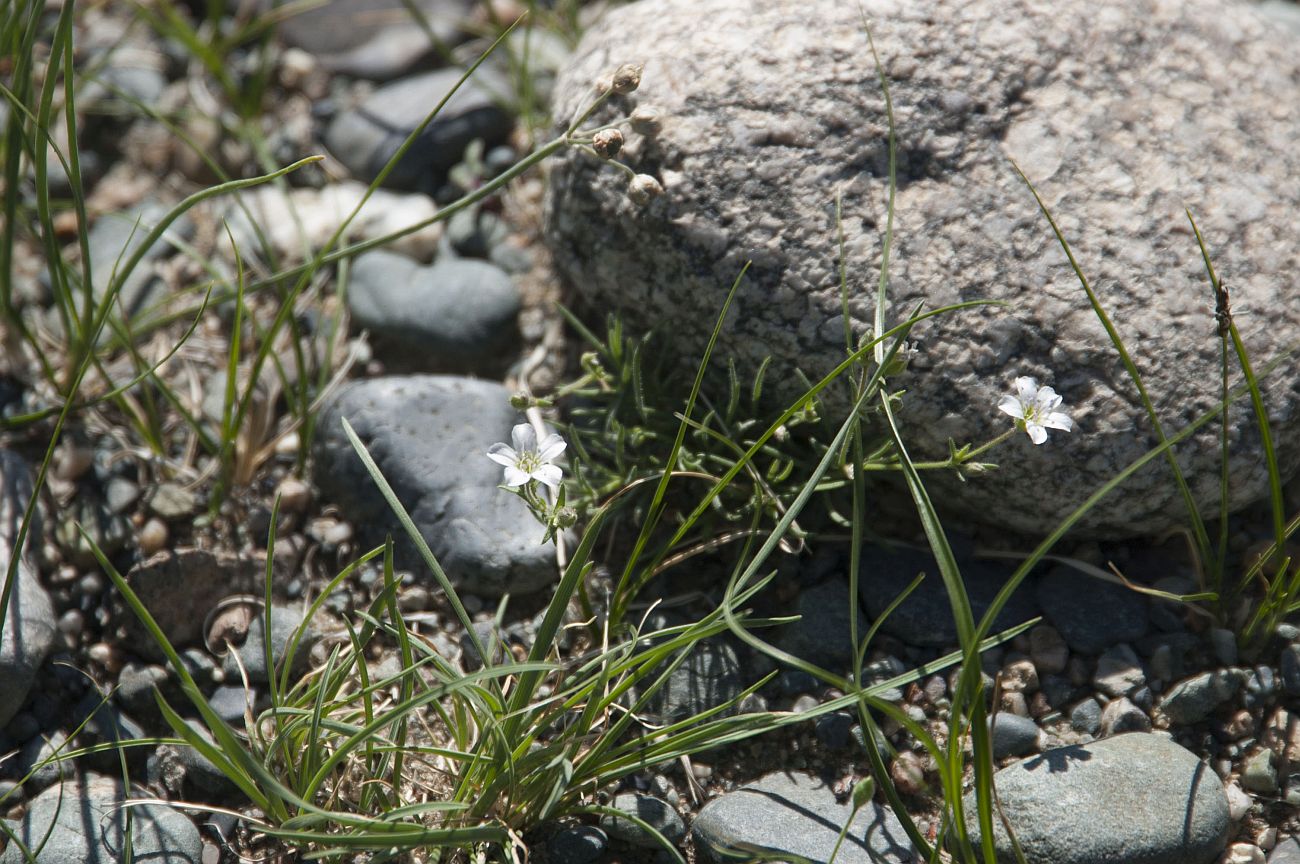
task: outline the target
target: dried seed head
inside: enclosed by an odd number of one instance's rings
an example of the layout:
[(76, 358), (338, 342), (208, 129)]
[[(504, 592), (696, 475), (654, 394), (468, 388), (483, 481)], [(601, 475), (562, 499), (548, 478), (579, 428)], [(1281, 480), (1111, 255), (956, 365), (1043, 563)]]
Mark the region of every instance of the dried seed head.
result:
[(624, 64), (615, 71), (612, 81), (612, 90), (618, 94), (627, 94), (636, 90), (640, 85), (643, 68), (642, 64)]
[(638, 133), (647, 136), (657, 135), (662, 129), (662, 118), (658, 111), (651, 106), (641, 105), (636, 108), (629, 117), (631, 128)]
[(630, 182), (627, 191), (628, 196), (636, 205), (643, 206), (653, 198), (663, 194), (664, 190), (658, 180), (648, 174), (636, 174)]
[(595, 133), (592, 140), (592, 147), (601, 158), (608, 159), (615, 157), (620, 151), (624, 142), (622, 133), (616, 129), (605, 129)]

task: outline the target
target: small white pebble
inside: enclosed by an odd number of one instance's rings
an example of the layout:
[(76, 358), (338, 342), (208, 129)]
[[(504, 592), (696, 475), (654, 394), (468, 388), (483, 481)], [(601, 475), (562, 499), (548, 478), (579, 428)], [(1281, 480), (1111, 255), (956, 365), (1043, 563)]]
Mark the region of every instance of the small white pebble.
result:
[(710, 765), (696, 762), (692, 762), (691, 767), (692, 776), (698, 780), (706, 780), (712, 777), (714, 768)]
[(120, 651), (114, 646), (104, 642), (97, 642), (90, 646), (87, 653), (89, 658), (100, 665), (109, 673), (116, 674), (122, 668), (122, 659)]
[(275, 443), (275, 451), (277, 455), (293, 455), (297, 453), (300, 445), (300, 439), (297, 432), (289, 432), (278, 439)]
[(1240, 821), (1245, 818), (1253, 803), (1251, 798), (1235, 780), (1225, 787), (1230, 819), (1235, 822)]
[(297, 478), (288, 477), (280, 482), (277, 492), (280, 500), (280, 509), (287, 513), (302, 513), (309, 507), (311, 499), (311, 489), (308, 484)]
[(166, 547), (169, 536), (167, 526), (161, 519), (155, 517), (150, 519), (140, 528), (137, 540), (142, 554), (147, 557), (159, 552)]
[(1228, 849), (1220, 860), (1220, 864), (1265, 864), (1266, 860), (1264, 853), (1258, 846), (1250, 843), (1233, 843)]

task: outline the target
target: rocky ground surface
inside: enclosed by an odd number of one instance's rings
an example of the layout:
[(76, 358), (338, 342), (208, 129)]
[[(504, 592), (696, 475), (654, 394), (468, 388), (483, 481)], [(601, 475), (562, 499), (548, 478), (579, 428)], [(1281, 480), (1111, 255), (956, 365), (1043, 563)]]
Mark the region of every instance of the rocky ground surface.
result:
[[(49, 425), (8, 431), (0, 455), (0, 562), (18, 559), (0, 650), (0, 815), (22, 843), (45, 839), (39, 862), (120, 861), (124, 841), (123, 798), (160, 798), (241, 807), (239, 796), (193, 749), (169, 745), (123, 749), (130, 785), (114, 752), (51, 765), (47, 757), (64, 749), (168, 734), (152, 695), (156, 687), (180, 705), (176, 676), (112, 587), (76, 527), (79, 523), (127, 577), (221, 717), (241, 728), (247, 706), (265, 706), (268, 680), (258, 599), (269, 561), (274, 588), (270, 641), (277, 654), (324, 583), (395, 527), (343, 436), (339, 417), (353, 423), (474, 614), (489, 630), (501, 595), (512, 595), (500, 637), (514, 649), (531, 644), (555, 569), (555, 553), (521, 503), (499, 489), (500, 471), (484, 454), (521, 420), (508, 399), (523, 383), (546, 393), (572, 360), (553, 302), (562, 293), (540, 239), (540, 182), (530, 178), (442, 225), (421, 229), (340, 269), (330, 308), (348, 328), (333, 359), (350, 380), (333, 389), (320, 413), (306, 465), (298, 457), (305, 430), (273, 427), (250, 481), (212, 510), (213, 479), (184, 458), (150, 457), (97, 413), (78, 419), (66, 433), (42, 498), (43, 519), (19, 549), (18, 530)], [(1253, 655), (1200, 610), (1138, 593), (1059, 561), (1035, 574), (1011, 600), (1002, 624), (1042, 616), (1042, 623), (983, 656), (984, 671), (999, 693), (992, 728), (1003, 808), (1034, 862), (1300, 863), (1300, 627), (1293, 620)], [(168, 125), (133, 110), (138, 102), (184, 118), (183, 130), (224, 170), (250, 174), (262, 154), (279, 164), (324, 151), (324, 164), (243, 196), (244, 210), (224, 203), (197, 209), (153, 248), (123, 294), (125, 308), (142, 311), (197, 282), (207, 266), (233, 272), (222, 217), (256, 273), (317, 247), (457, 76), (386, 0), (336, 1), (286, 23), (272, 47), (266, 155), (226, 131), (181, 47), (154, 34), (117, 3), (85, 9), (77, 42), (103, 83), (84, 96), (83, 153), (93, 219), (88, 250), (100, 277), (164, 208), (215, 176)], [(853, 815), (849, 789), (869, 773), (857, 717), (836, 712), (770, 737), (647, 770), (600, 800), (651, 825), (696, 861), (771, 854), (826, 862), (848, 817), (854, 819), (837, 861), (911, 861), (913, 848), (890, 810), (873, 801)], [(511, 88), (507, 64), (491, 62), (422, 134), (349, 230), (351, 239), (372, 238), (417, 222), (512, 164), (531, 143), (522, 110), (499, 97)], [(781, 586), (757, 604), (760, 614), (801, 614), (776, 637), (784, 651), (847, 674), (851, 615), (866, 628), (921, 569), (935, 574), (934, 560), (913, 545), (867, 546), (859, 597), (848, 597), (848, 549), (838, 541), (780, 560)], [(133, 810), (133, 850), (141, 859), (214, 864), (256, 851), (235, 819), (149, 804)], [(931, 578), (884, 623), (862, 676), (881, 682), (953, 650), (957, 638), (941, 583)], [(733, 697), (774, 667), (742, 643), (724, 637), (704, 643), (676, 673), (658, 709), (663, 718), (685, 718)], [(527, 838), (539, 860), (563, 864), (650, 860), (661, 854), (637, 823), (611, 816), (546, 826)], [(1059, 551), (1096, 568), (1113, 563), (1134, 582), (1176, 593), (1195, 589), (1195, 573), (1180, 540), (1078, 541)], [(450, 663), (473, 665), (452, 612), (433, 580), (399, 548), (402, 611)], [(882, 729), (898, 752), (889, 772), (924, 830), (936, 831), (935, 765), (905, 730), (887, 722)], [(657, 613), (667, 625), (714, 608), (724, 581), (705, 558), (678, 566), (654, 590), (674, 603)], [(183, 358), (199, 422), (220, 423), (226, 360), (213, 333), (201, 328)], [(1015, 566), (980, 551), (1007, 548), (1008, 537), (987, 529), (956, 544), (978, 615)], [(378, 566), (359, 567), (307, 625), (310, 644), (329, 645), (349, 612), (366, 607), (383, 583)], [(473, 57), (488, 22), (476, 4), (418, 0), (453, 57)], [(809, 675), (786, 668), (745, 707), (805, 713), (837, 695)], [(908, 716), (942, 735), (953, 682), (944, 671), (887, 694)], [(570, 52), (566, 40), (541, 29), (532, 33), (533, 83), (542, 95)], [(54, 318), (36, 247), (15, 263), (26, 313)], [(9, 418), (46, 404), (12, 367), (0, 381), (0, 411)], [(1232, 550), (1243, 562), (1262, 547), (1268, 524), (1251, 511), (1233, 524)], [(1264, 3), (1279, 27), (1300, 27), (1293, 5)], [(23, 861), (16, 843), (0, 841), (0, 864)], [(280, 500), (276, 543), (266, 547), (274, 497)]]

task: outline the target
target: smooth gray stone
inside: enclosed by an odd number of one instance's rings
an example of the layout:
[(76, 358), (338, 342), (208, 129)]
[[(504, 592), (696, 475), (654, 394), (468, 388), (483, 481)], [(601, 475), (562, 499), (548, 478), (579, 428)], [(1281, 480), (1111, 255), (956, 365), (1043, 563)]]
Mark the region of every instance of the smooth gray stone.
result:
[(1040, 733), (1038, 726), (1032, 719), (1005, 712), (999, 712), (991, 723), (991, 734), (993, 754), (996, 759), (1011, 756), (1023, 756), (1038, 750)]
[[(740, 663), (735, 650), (729, 643), (707, 639), (697, 644), (683, 663), (669, 675), (669, 679), (650, 702), (651, 710), (659, 716), (662, 723), (674, 723), (694, 716), (732, 700), (742, 692), (745, 686)], [(736, 713), (733, 707), (719, 716), (725, 716)]]
[(1267, 864), (1300, 864), (1300, 837), (1293, 836), (1279, 842), (1270, 853), (1267, 860)]
[[(411, 14), (403, 0), (328, 0), (317, 5), (306, 7), (279, 24), (278, 34), (286, 43), (311, 53), (330, 71), (376, 80), (385, 80), (404, 73), (437, 55), (438, 45), (430, 39), (421, 22)], [(416, 0), (414, 5), (432, 29), (434, 38), (443, 43), (455, 42), (474, 5), (464, 0)]]
[(543, 529), (518, 497), (498, 488), (502, 480), (501, 467), (485, 456), (492, 443), (511, 441), (511, 428), (523, 418), (509, 405), (509, 393), (501, 384), (452, 376), (396, 376), (358, 381), (344, 386), (322, 411), (315, 442), (315, 480), (326, 499), (334, 501), (368, 541), (382, 542), (385, 532), (393, 535), (403, 567), (413, 567), (421, 578), (432, 580), (342, 430), (341, 419), (347, 418), (453, 583), (480, 596), (529, 593), (551, 583), (556, 573), (554, 544), (542, 544)]
[[(622, 793), (614, 797), (611, 807), (627, 813), (647, 824), (670, 843), (676, 844), (685, 837), (686, 828), (679, 814), (666, 802), (654, 796), (635, 793)], [(600, 826), (612, 838), (635, 846), (658, 849), (663, 847), (656, 838), (639, 825), (625, 818), (606, 814), (601, 816)]]
[[(225, 656), (223, 670), (228, 681), (240, 681), (240, 664), (253, 684), (265, 683), (269, 680), (264, 637), (264, 617), (260, 610), (252, 619), (244, 642), (232, 653)], [(281, 663), (286, 656), (290, 642), (303, 621), (303, 607), (271, 606), (271, 656), (278, 672)], [(293, 673), (297, 674), (305, 670), (309, 662), (310, 649), (320, 635), (314, 619), (304, 627), (293, 658)]]
[[(859, 584), (859, 592), (869, 616), (876, 619), (896, 599), (918, 574), (924, 572), (927, 577), (881, 625), (881, 630), (910, 645), (939, 647), (957, 644), (957, 632), (948, 595), (936, 562), (931, 552), (902, 547), (864, 546)], [(976, 621), (985, 613), (1013, 571), (999, 564), (980, 560), (957, 559)], [(1039, 612), (1034, 600), (1030, 578), (1014, 593), (995, 621), (994, 633), (1035, 617)]]
[[(798, 860), (814, 864), (829, 862), (840, 832), (853, 813), (850, 803), (837, 801), (833, 792), (819, 780), (806, 774), (777, 772), (706, 803), (695, 819), (691, 829), (699, 849), (718, 862), (754, 857), (756, 852), (780, 860)], [(910, 864), (915, 850), (893, 812), (871, 801), (858, 812), (834, 859), (839, 864)]]
[(38, 547), (42, 538), (39, 516), (29, 532), (21, 553), (15, 547), (24, 512), (33, 492), (33, 480), (30, 466), (18, 453), (0, 449), (0, 569), (0, 588), (14, 554), (21, 555), (5, 620), (0, 623), (0, 692), (5, 695), (0, 701), (0, 728), (4, 727), (22, 706), (36, 680), (37, 672), (54, 645), (57, 635), (57, 619), (52, 601), (40, 582), (36, 569), (26, 551)]
[[(94, 774), (47, 789), (34, 800), (20, 821), (11, 825), (19, 841), (33, 851), (45, 839), (37, 859), (38, 864), (116, 864), (124, 859), (126, 811), (120, 807), (123, 797), (120, 785), (112, 779)], [(166, 806), (151, 804), (131, 807), (133, 860), (150, 864), (201, 864), (202, 842), (195, 825), (180, 812)], [(24, 864), (27, 860), (17, 843), (11, 841), (0, 855), (0, 864)]]
[[(97, 218), (89, 231), (88, 240), (92, 272), (93, 297), (97, 300), (101, 299), (113, 278), (143, 244), (152, 230), (159, 224), (170, 208), (155, 202), (147, 203), (120, 213), (106, 213)], [(194, 224), (187, 216), (180, 216), (157, 242), (151, 245), (123, 284), (118, 300), (130, 318), (162, 299), (162, 283), (153, 272), (154, 263), (171, 255), (174, 250), (172, 239), (186, 241), (194, 234)]]
[[(997, 771), (994, 780), (1001, 805), (1029, 864), (1137, 864), (1210, 864), (1225, 847), (1229, 822), (1228, 804), (1221, 780), (1208, 767), (1188, 751), (1158, 734), (1131, 733), (1097, 741), (1087, 745), (1055, 748)], [(995, 819), (995, 844), (1001, 864), (1017, 860), (1002, 822)], [(965, 800), (972, 838), (978, 847), (979, 827), (972, 792)]]
[[(359, 181), (372, 182), (406, 139), (461, 79), (460, 70), (445, 69), (409, 76), (381, 87), (357, 105), (339, 112), (328, 127), (324, 139), (328, 148)], [(447, 171), (461, 160), (466, 147), (474, 139), (482, 139), (488, 148), (507, 140), (514, 119), (495, 102), (491, 94), (501, 86), (480, 84), (481, 78), (472, 78), (459, 87), (386, 177), (383, 184), (391, 188), (435, 192)]]
[(1176, 683), (1165, 695), (1159, 707), (1171, 721), (1178, 725), (1189, 725), (1200, 722), (1210, 716), (1213, 711), (1233, 697), (1245, 681), (1246, 673), (1239, 669), (1224, 669), (1200, 674)]
[(1281, 676), (1283, 689), (1289, 696), (1300, 696), (1300, 644), (1292, 644), (1285, 647), (1281, 654), (1279, 662), (1279, 669)]
[(404, 366), (417, 369), (459, 368), (498, 354), (517, 332), (517, 318), (521, 303), (520, 294), (510, 276), (490, 262), (461, 259), (440, 259), (427, 268), (409, 258), (382, 249), (359, 257), (354, 264), (347, 300), (355, 324), (368, 329), (404, 355)]
[(1071, 727), (1076, 731), (1086, 733), (1090, 735), (1096, 735), (1099, 729), (1103, 712), (1102, 707), (1095, 698), (1087, 698), (1076, 705), (1070, 712)]
[(856, 616), (858, 639), (864, 638), (870, 624), (859, 608), (850, 600), (848, 580), (838, 576), (828, 580), (802, 589), (795, 604), (794, 612), (800, 616), (799, 620), (782, 626), (777, 644), (783, 650), (810, 663), (838, 672), (851, 669), (853, 662), (853, 646), (851, 640), (850, 615)]
[(547, 845), (550, 856), (550, 861), (554, 864), (591, 864), (603, 855), (609, 843), (605, 832), (595, 826), (580, 825), (564, 829), (551, 838)]
[(1148, 619), (1144, 597), (1123, 587), (1088, 576), (1064, 566), (1055, 568), (1040, 579), (1036, 591), (1037, 602), (1048, 621), (1058, 630), (1072, 650), (1083, 654), (1098, 655), (1110, 647), (1122, 642), (1133, 643), (1148, 631)]
[[(628, 177), (573, 147), (549, 164), (546, 234), (557, 268), (596, 313), (619, 311), (629, 329), (662, 328), (685, 358), (701, 356), (736, 274), (751, 261), (719, 340), (717, 362), (733, 357), (744, 381), (770, 356), (764, 393), (785, 406), (845, 357), (840, 267), (849, 261), (848, 309), (855, 340), (872, 327), (890, 165), (889, 122), (862, 23), (865, 15), (888, 80), (897, 137), (897, 200), (886, 319), (892, 327), (920, 304), (928, 309), (975, 298), (1011, 303), (964, 310), (922, 323), (920, 356), (904, 377), (900, 423), (913, 459), (944, 459), (951, 440), (980, 444), (1013, 427), (995, 405), (1017, 376), (1034, 376), (1063, 396), (1079, 426), (1036, 447), (1021, 433), (986, 454), (1001, 469), (962, 479), (954, 472), (926, 472), (929, 495), (945, 512), (994, 529), (1044, 537), (1090, 494), (1158, 444), (1132, 383), (1012, 159), (1039, 190), (1134, 355), (1158, 414), (1173, 428), (1191, 421), (1217, 400), (1219, 365), (1204, 269), (1181, 206), (1187, 200), (1222, 273), (1231, 273), (1233, 308), (1270, 309), (1268, 319), (1237, 316), (1253, 355), (1279, 357), (1300, 327), (1300, 304), (1289, 303), (1300, 254), (1291, 216), (1300, 208), (1300, 152), (1288, 106), (1300, 104), (1295, 35), (1246, 4), (1213, 0), (943, 0), (922, 5), (891, 0), (782, 2), (775, 0), (644, 0), (615, 7), (587, 30), (555, 88), (553, 117), (564, 124), (590, 104), (593, 83), (630, 59), (646, 64), (638, 91), (602, 105), (588, 128), (615, 120), (636, 105), (654, 105), (666, 119), (654, 138), (633, 137), (621, 156), (634, 171), (655, 175), (666, 191), (643, 208), (628, 200)], [(1186, 506), (1162, 458), (1127, 479), (1072, 530), (1104, 537), (1149, 536), (1186, 525)], [(1249, 399), (1230, 410), (1232, 508), (1267, 498), (1268, 480)], [(1284, 363), (1270, 375), (1269, 403), (1284, 481), (1300, 463), (1300, 364)], [(1219, 438), (1208, 430), (1178, 445), (1178, 455), (1200, 512), (1213, 512), (1219, 496)], [(831, 429), (847, 413), (849, 387), (824, 392)]]

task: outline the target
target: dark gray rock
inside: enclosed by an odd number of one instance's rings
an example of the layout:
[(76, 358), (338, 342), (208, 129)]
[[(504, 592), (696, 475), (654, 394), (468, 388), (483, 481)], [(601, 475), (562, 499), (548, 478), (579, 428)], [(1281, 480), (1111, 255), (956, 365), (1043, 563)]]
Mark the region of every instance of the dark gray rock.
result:
[(1071, 727), (1076, 731), (1095, 736), (1099, 731), (1103, 710), (1099, 702), (1094, 698), (1087, 698), (1077, 704), (1070, 712)]
[[(150, 758), (148, 768), (150, 776), (159, 778), (167, 788), (174, 793), (200, 798), (210, 803), (227, 799), (238, 793), (238, 787), (217, 766), (197, 749), (188, 745), (161, 745)], [(204, 725), (187, 719), (186, 724), (192, 732), (209, 745), (216, 746), (213, 737)]]
[[(549, 185), (547, 236), (559, 268), (595, 309), (621, 311), (630, 326), (669, 329), (686, 357), (699, 357), (737, 272), (752, 261), (725, 327), (719, 353), (736, 357), (743, 380), (770, 354), (770, 396), (787, 403), (804, 389), (796, 368), (815, 381), (843, 359), (844, 344), (839, 266), (850, 260), (849, 311), (856, 335), (870, 329), (884, 227), (889, 138), (886, 111), (861, 22), (865, 16), (888, 76), (898, 136), (898, 197), (886, 322), (896, 323), (920, 302), (928, 308), (975, 297), (1009, 301), (1013, 310), (987, 306), (925, 323), (918, 373), (906, 378), (903, 420), (913, 458), (946, 458), (950, 440), (985, 442), (1009, 427), (994, 405), (1018, 375), (1034, 376), (1063, 395), (1079, 426), (1037, 447), (1021, 434), (988, 455), (1004, 468), (963, 483), (952, 473), (932, 472), (925, 479), (934, 501), (979, 523), (1042, 537), (1096, 489), (1158, 443), (1150, 428), (1133, 426), (1146, 413), (1058, 244), (1010, 161), (1015, 159), (1054, 210), (1093, 286), (1124, 286), (1099, 293), (1135, 353), (1157, 413), (1173, 427), (1207, 411), (1218, 397), (1218, 355), (1203, 345), (1214, 336), (1204, 269), (1181, 207), (1188, 201), (1242, 307), (1276, 308), (1279, 319), (1246, 324), (1245, 340), (1259, 356), (1277, 356), (1300, 325), (1300, 305), (1279, 303), (1300, 265), (1300, 247), (1287, 216), (1300, 206), (1300, 153), (1275, 105), (1300, 103), (1294, 36), (1244, 3), (1070, 0), (1063, 3), (947, 0), (926, 4), (701, 0), (651, 0), (614, 9), (587, 32), (556, 87), (555, 118), (565, 124), (589, 102), (593, 83), (633, 57), (646, 64), (640, 90), (596, 113), (592, 126), (618, 118), (634, 104), (654, 105), (666, 119), (657, 137), (631, 136), (621, 155), (633, 170), (656, 175), (666, 192), (643, 208), (628, 200), (626, 175), (573, 148), (556, 156)], [(1086, 517), (1080, 529), (1106, 535), (1151, 535), (1186, 523), (1185, 505), (1164, 461), (1156, 459)], [(1231, 411), (1233, 506), (1266, 497), (1268, 482), (1247, 399)], [(1293, 474), (1300, 445), (1300, 366), (1288, 364), (1271, 375), (1270, 399), (1285, 476)], [(1209, 426), (1177, 449), (1201, 512), (1212, 510), (1219, 496), (1219, 435)], [(835, 195), (841, 194), (845, 256), (838, 254)], [(1178, 51), (1147, 52), (1153, 45), (1179, 45)]]
[(19, 751), (16, 768), (18, 776), (28, 778), (24, 784), (26, 794), (31, 795), (61, 780), (68, 779), (74, 774), (71, 760), (60, 759), (60, 755), (68, 753), (67, 737), (62, 731), (56, 730), (47, 736), (39, 735), (28, 740)]
[[(425, 21), (413, 16), (404, 0), (328, 0), (305, 8), (282, 21), (277, 32), (286, 43), (312, 53), (324, 67), (332, 71), (368, 79), (385, 80), (407, 72), (422, 62), (436, 57), (441, 43), (455, 43), (473, 8), (473, 4), (464, 0), (417, 0), (412, 4)], [(425, 24), (430, 27), (435, 41), (431, 40)]]
[[(452, 68), (417, 74), (380, 87), (359, 104), (337, 114), (325, 133), (326, 146), (359, 179), (366, 182), (375, 179), (403, 142), (457, 83), (462, 73)], [(493, 94), (503, 89), (502, 82), (482, 83), (482, 75), (465, 82), (449, 99), (386, 178), (385, 186), (434, 193), (448, 170), (460, 161), (468, 143), (479, 138), (489, 147), (506, 141), (514, 120), (494, 101)]]
[[(938, 647), (957, 644), (957, 633), (947, 592), (933, 554), (904, 547), (891, 548), (864, 546), (859, 591), (869, 615), (874, 619), (885, 610), (919, 573), (925, 572), (927, 579), (881, 624), (881, 630), (911, 645)], [(976, 621), (985, 613), (1012, 571), (994, 563), (978, 560), (959, 558), (959, 566)], [(1032, 592), (1032, 581), (1027, 580), (1012, 596), (996, 620), (993, 632), (1021, 623), (1039, 614)]]
[(1151, 720), (1143, 710), (1126, 697), (1120, 697), (1107, 704), (1101, 715), (1099, 732), (1101, 736), (1107, 737), (1128, 732), (1149, 732), (1152, 727)]
[[(133, 567), (126, 575), (126, 579), (173, 646), (179, 649), (202, 644), (203, 624), (209, 613), (220, 601), (230, 595), (253, 593), (260, 596), (265, 575), (265, 559), (259, 555), (242, 556), (199, 549), (182, 549), (162, 552)], [(160, 661), (165, 657), (148, 632), (133, 614), (127, 612), (121, 622), (134, 653), (149, 660)]]
[[(305, 670), (309, 662), (309, 651), (320, 634), (315, 618), (303, 625), (303, 608), (271, 605), (271, 656), (277, 672), (286, 657), (289, 644), (301, 627), (302, 632), (293, 659), (293, 674), (298, 674)], [(250, 623), (245, 641), (232, 653), (226, 656), (223, 666), (227, 681), (240, 681), (240, 665), (246, 671), (251, 682), (256, 684), (268, 682), (264, 632), (265, 626), (263, 614), (259, 610)]]
[(1177, 683), (1166, 693), (1160, 704), (1160, 709), (1175, 725), (1188, 725), (1200, 722), (1210, 716), (1216, 708), (1225, 703), (1237, 693), (1247, 677), (1243, 669), (1226, 669), (1202, 673)]
[(608, 845), (608, 839), (604, 831), (594, 826), (580, 825), (567, 828), (557, 833), (547, 844), (551, 862), (555, 864), (591, 864), (603, 855)]
[(450, 376), (408, 376), (359, 381), (343, 387), (322, 412), (315, 443), (317, 483), (325, 497), (341, 505), (343, 512), (363, 531), (368, 542), (392, 533), (405, 565), (425, 570), (344, 434), (340, 420), (347, 417), (453, 583), (482, 596), (529, 593), (550, 583), (555, 575), (554, 547), (540, 542), (544, 531), (520, 499), (498, 488), (502, 470), (485, 455), (492, 443), (511, 440), (511, 428), (521, 419), (509, 403), (509, 392), (499, 384)]
[[(124, 839), (128, 812), (121, 806), (124, 797), (120, 784), (109, 778), (93, 774), (46, 790), (33, 800), (23, 817), (11, 826), (18, 841), (31, 850), (41, 845), (39, 864), (115, 864), (125, 859)], [(131, 807), (131, 846), (134, 860), (162, 864), (201, 864), (202, 842), (198, 831), (189, 819), (178, 811), (162, 805), (149, 804)], [(0, 855), (0, 864), (21, 864), (27, 860), (17, 842), (11, 841)]]
[(1290, 644), (1283, 649), (1279, 662), (1279, 669), (1281, 676), (1283, 689), (1289, 696), (1300, 696), (1300, 644)]
[(347, 300), (355, 324), (370, 330), (383, 341), (379, 348), (390, 347), (405, 354), (405, 367), (418, 369), (465, 368), (484, 358), (500, 354), (502, 348), (517, 332), (516, 321), (520, 307), (520, 293), (509, 276), (495, 265), (482, 261), (447, 258), (424, 268), (408, 257), (379, 249), (355, 260)]
[(999, 759), (1011, 756), (1023, 756), (1039, 750), (1040, 731), (1033, 719), (1006, 712), (999, 712), (991, 722), (991, 740), (994, 757)]
[[(752, 858), (756, 852), (777, 860), (797, 860), (817, 864), (829, 862), (843, 826), (853, 816), (851, 803), (837, 801), (835, 794), (819, 780), (808, 775), (777, 772), (709, 802), (700, 810), (691, 827), (697, 846), (716, 862), (729, 861), (737, 857)], [(913, 861), (914, 848), (893, 813), (871, 801), (860, 809), (834, 859), (838, 864), (902, 864)]]
[[(685, 826), (679, 814), (668, 803), (657, 797), (634, 793), (620, 793), (611, 803), (611, 807), (631, 815), (645, 823), (670, 843), (676, 844), (685, 837)], [(612, 838), (631, 845), (649, 848), (662, 848), (658, 840), (644, 828), (626, 818), (606, 814), (601, 816), (600, 826)]]
[[(658, 715), (661, 723), (674, 723), (692, 717), (736, 698), (745, 688), (740, 662), (734, 648), (725, 642), (714, 640), (700, 641), (681, 665), (671, 673), (668, 680), (650, 701), (651, 711)], [(736, 713), (733, 707), (720, 716)]]
[(864, 615), (850, 599), (848, 581), (843, 578), (832, 578), (824, 582), (801, 589), (793, 611), (800, 616), (799, 620), (783, 626), (777, 645), (785, 651), (808, 662), (837, 671), (851, 669), (853, 664), (853, 646), (851, 640), (850, 615), (856, 616), (858, 638), (865, 636), (869, 625)]
[[(998, 771), (994, 780), (1004, 816), (1008, 819), (1029, 864), (1105, 864), (1120, 861), (1148, 864), (1209, 864), (1225, 847), (1229, 822), (1228, 804), (1221, 780), (1194, 755), (1161, 735), (1136, 733), (1107, 738), (1088, 745), (1052, 749)], [(1006, 830), (995, 819), (995, 843), (999, 862), (1016, 861)], [(980, 837), (972, 793), (965, 801), (973, 838)]]
[(226, 722), (238, 728), (243, 728), (245, 711), (248, 704), (248, 691), (241, 686), (226, 685), (217, 687), (208, 698), (209, 705), (218, 716)]
[(1142, 595), (1117, 585), (1090, 577), (1074, 569), (1062, 566), (1053, 569), (1039, 581), (1036, 593), (1038, 603), (1047, 619), (1063, 636), (1073, 651), (1096, 655), (1121, 642), (1135, 642), (1146, 633), (1148, 626), (1146, 604)]
[(840, 751), (848, 748), (854, 743), (853, 732), (855, 720), (851, 715), (841, 712), (834, 712), (818, 717), (814, 725), (815, 734), (819, 742), (828, 749), (835, 751)]
[(0, 450), (0, 569), (0, 586), (4, 585), (13, 556), (19, 555), (6, 616), (0, 624), (0, 693), (6, 694), (0, 701), (0, 728), (4, 727), (22, 706), (35, 681), (37, 672), (52, 648), (57, 637), (57, 620), (51, 599), (41, 584), (28, 550), (38, 547), (41, 541), (41, 526), (38, 518), (29, 531), (23, 550), (15, 548), (25, 509), (33, 493), (33, 480), (30, 467), (22, 457), (12, 451)]
[(455, 255), (473, 258), (488, 258), (494, 248), (505, 240), (510, 234), (509, 227), (501, 217), (490, 211), (479, 208), (467, 208), (455, 214), (448, 220), (443, 238)]

